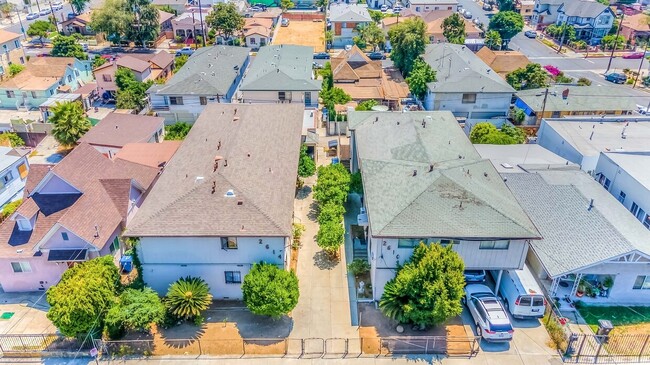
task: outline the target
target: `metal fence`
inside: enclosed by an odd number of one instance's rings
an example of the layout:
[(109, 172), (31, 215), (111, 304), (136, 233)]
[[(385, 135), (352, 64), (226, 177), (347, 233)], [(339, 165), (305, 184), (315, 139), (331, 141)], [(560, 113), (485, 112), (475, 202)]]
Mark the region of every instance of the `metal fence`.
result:
[(56, 334), (36, 334), (32, 335), (26, 334), (21, 335), (0, 335), (0, 354), (8, 355), (15, 354), (32, 354), (55, 353), (77, 352), (90, 350), (93, 346), (91, 341), (80, 341), (76, 339), (66, 338)]
[(650, 362), (650, 334), (643, 334), (639, 335), (631, 334), (619, 334), (607, 336), (605, 335), (577, 334), (574, 333), (569, 337), (567, 349), (565, 354), (567, 359), (571, 362), (582, 363), (621, 363), (625, 362), (642, 363)]
[(173, 355), (196, 356), (204, 355), (217, 356), (228, 356), (320, 358), (377, 357), (382, 356), (440, 354), (454, 356), (474, 356), (479, 350), (480, 339), (472, 337), (421, 336), (405, 337), (367, 338), (314, 338), (294, 339), (290, 338), (274, 339), (228, 339), (212, 340), (198, 339), (102, 341), (98, 347), (106, 356), (117, 357), (137, 355), (144, 356)]

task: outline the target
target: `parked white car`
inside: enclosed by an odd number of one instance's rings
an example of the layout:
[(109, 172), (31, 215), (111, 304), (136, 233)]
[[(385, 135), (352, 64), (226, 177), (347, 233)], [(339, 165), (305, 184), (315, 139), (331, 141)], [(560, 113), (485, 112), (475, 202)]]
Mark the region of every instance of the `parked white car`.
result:
[[(498, 288), (499, 297), (503, 298), (505, 308), (511, 313), (514, 318), (524, 319), (533, 318), (541, 318), (544, 316), (546, 301), (545, 297), (540, 287), (528, 266), (524, 265), (523, 270), (504, 270), (502, 276), (499, 289)], [(498, 275), (498, 271), (492, 271), (491, 274), (496, 279)]]
[(503, 342), (512, 341), (514, 330), (507, 314), (501, 303), (488, 286), (480, 284), (472, 284), (465, 287), (465, 297), (463, 297), (463, 301), (467, 306), (470, 313), (476, 325), (478, 335), (487, 341), (492, 342)]

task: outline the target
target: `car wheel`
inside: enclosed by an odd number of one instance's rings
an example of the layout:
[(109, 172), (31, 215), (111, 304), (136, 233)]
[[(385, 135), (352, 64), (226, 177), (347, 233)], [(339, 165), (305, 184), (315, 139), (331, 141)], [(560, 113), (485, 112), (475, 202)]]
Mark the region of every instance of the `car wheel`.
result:
[(505, 309), (509, 311), (509, 304), (508, 300), (504, 299), (504, 305)]
[(477, 331), (477, 335), (478, 337), (482, 337), (482, 329), (477, 322), (476, 327)]
[(463, 305), (467, 305), (467, 301), (466, 297), (462, 296), (464, 297), (461, 297), (461, 302)]

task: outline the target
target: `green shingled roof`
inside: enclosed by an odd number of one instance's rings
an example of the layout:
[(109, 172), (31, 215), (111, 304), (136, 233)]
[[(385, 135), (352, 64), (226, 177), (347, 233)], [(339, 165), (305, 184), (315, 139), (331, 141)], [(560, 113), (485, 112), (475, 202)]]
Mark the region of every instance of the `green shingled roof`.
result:
[(240, 87), (240, 91), (317, 91), (321, 89), (321, 81), (314, 79), (312, 67), (313, 57), (313, 48), (305, 46), (284, 45), (261, 47), (245, 76)]

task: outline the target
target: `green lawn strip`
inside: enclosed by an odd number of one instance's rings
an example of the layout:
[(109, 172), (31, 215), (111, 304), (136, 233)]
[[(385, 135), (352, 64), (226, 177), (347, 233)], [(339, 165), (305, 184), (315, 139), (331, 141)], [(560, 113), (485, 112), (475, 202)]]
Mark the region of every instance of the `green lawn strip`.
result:
[(650, 322), (650, 307), (637, 307), (615, 306), (589, 306), (583, 305), (579, 307), (579, 312), (586, 322), (595, 333), (598, 329), (598, 320), (601, 319), (610, 320), (614, 326), (621, 326), (637, 324), (645, 322)]

